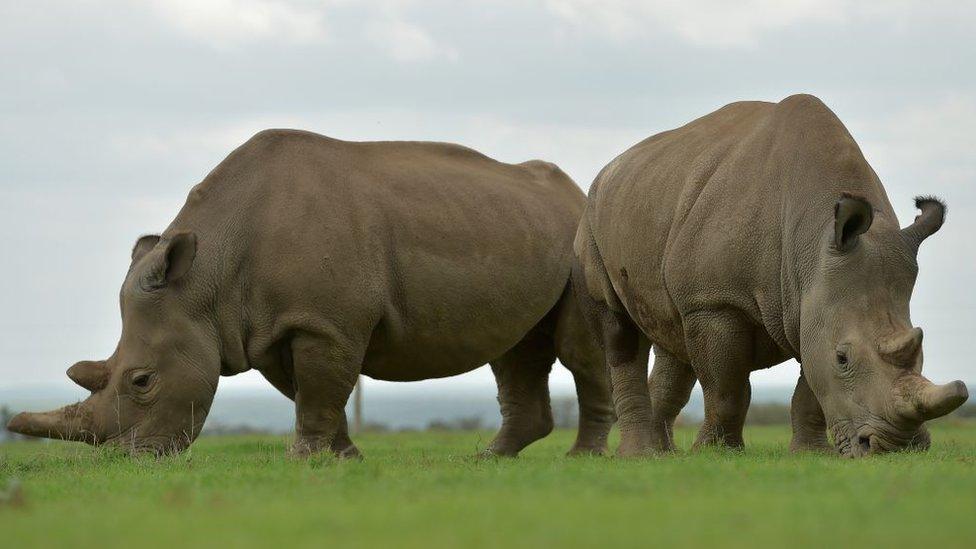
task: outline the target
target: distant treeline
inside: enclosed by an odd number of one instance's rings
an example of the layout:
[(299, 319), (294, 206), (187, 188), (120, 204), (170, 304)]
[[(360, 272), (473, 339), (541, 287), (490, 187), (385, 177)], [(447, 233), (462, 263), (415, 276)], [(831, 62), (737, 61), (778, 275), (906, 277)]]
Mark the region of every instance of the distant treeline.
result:
[[(417, 430), (436, 431), (478, 431), (490, 429), (479, 416), (433, 420), (423, 429), (394, 429), (382, 423), (367, 421), (363, 426), (364, 432), (384, 432)], [(787, 404), (771, 402), (756, 402), (751, 404), (746, 421), (747, 425), (788, 425), (790, 421), (790, 408)], [(556, 428), (575, 428), (578, 416), (576, 401), (572, 398), (557, 398), (552, 401), (554, 421)], [(217, 435), (268, 434), (267, 430), (260, 429), (245, 425), (232, 425), (208, 424), (204, 430), (204, 434)], [(971, 402), (964, 405), (945, 418), (936, 421), (955, 421), (976, 419), (976, 403)], [(0, 406), (0, 426), (5, 426), (14, 413), (8, 406)], [(0, 442), (30, 438), (8, 432), (5, 428), (0, 428)], [(699, 420), (681, 415), (677, 421), (678, 425), (696, 425)]]
[[(439, 432), (462, 431), (479, 431), (493, 429), (479, 417), (473, 416), (430, 421), (424, 429), (395, 429), (383, 423), (367, 422), (363, 425), (363, 432), (379, 432), (430, 431)], [(746, 421), (748, 425), (761, 426), (790, 425), (790, 408), (787, 404), (772, 402), (756, 402), (751, 404)], [(557, 398), (552, 401), (554, 421), (556, 428), (570, 429), (576, 427), (578, 412), (575, 398)], [(941, 418), (935, 421), (955, 421), (976, 419), (976, 403), (967, 403), (945, 418)], [(208, 426), (204, 433), (215, 435), (224, 434), (247, 434), (260, 432), (248, 427)], [(681, 426), (693, 426), (699, 424), (700, 420), (682, 415), (678, 417), (676, 423)]]

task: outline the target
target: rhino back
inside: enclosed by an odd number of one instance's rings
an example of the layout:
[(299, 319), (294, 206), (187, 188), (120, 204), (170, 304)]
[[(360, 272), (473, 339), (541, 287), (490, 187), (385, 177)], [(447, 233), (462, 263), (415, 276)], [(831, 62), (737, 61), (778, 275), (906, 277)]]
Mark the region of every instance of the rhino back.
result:
[(363, 373), (382, 379), (418, 379), (451, 375), (478, 367), (511, 347), (555, 305), (565, 286), (571, 261), (571, 241), (585, 201), (581, 191), (556, 167), (542, 163), (503, 164), (467, 148), (448, 144), (413, 142), (346, 143), (307, 132), (279, 130), (260, 133), (232, 154), (195, 189), (169, 230), (190, 229), (199, 232), (200, 258), (209, 258), (215, 277), (228, 295), (239, 294), (223, 306), (245, 308), (247, 339), (244, 354), (251, 360), (295, 330), (338, 330), (369, 343)]
[(768, 366), (797, 353), (798, 299), (799, 277), (812, 259), (842, 190), (866, 195), (880, 208), (879, 217), (896, 222), (883, 188), (843, 124), (820, 100), (808, 95), (797, 95), (777, 103), (755, 102), (733, 103), (680, 128), (651, 137), (629, 149), (604, 169), (592, 190), (587, 215), (613, 287), (630, 314), (654, 340), (680, 356), (685, 356), (681, 317), (696, 310), (730, 308), (742, 311), (767, 333), (770, 341), (757, 342), (768, 348)]

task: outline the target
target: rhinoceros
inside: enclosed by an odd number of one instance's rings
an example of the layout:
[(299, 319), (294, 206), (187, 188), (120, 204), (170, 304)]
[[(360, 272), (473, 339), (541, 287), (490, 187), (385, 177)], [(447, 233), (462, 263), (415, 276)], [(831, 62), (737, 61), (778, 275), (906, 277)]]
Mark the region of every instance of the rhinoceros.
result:
[(192, 189), (182, 210), (161, 235), (144, 236), (136, 241), (121, 291), (122, 333), (114, 353), (107, 360), (78, 362), (66, 374), (92, 393), (86, 400), (51, 412), (19, 414), (8, 428), (23, 434), (122, 446), (134, 452), (169, 453), (185, 449), (199, 435), (221, 377), (255, 369), (296, 405), (296, 439), (290, 451), (301, 456), (327, 449), (341, 456), (359, 455), (347, 431), (344, 406), (360, 374), (381, 380), (408, 381), (456, 375), (490, 363), (497, 381), (503, 424), (486, 452), (512, 456), (553, 429), (547, 378), (557, 356), (574, 375), (580, 409), (579, 432), (571, 453), (602, 453), (613, 418), (608, 378), (598, 342), (591, 337), (571, 293), (572, 242), (586, 201), (583, 193), (559, 167), (541, 160), (508, 165), (459, 145), (423, 142), (348, 142), (297, 130), (265, 130), (241, 145)]
[[(854, 457), (927, 443), (923, 422), (947, 414), (968, 399), (967, 387), (960, 381), (938, 386), (922, 376), (922, 331), (910, 322), (909, 303), (918, 270), (916, 256), (920, 243), (942, 226), (946, 207), (938, 199), (921, 197), (915, 201), (920, 213), (909, 227), (900, 228), (884, 188), (844, 125), (819, 99), (799, 94), (778, 102), (735, 102), (677, 129), (652, 136), (619, 155), (595, 178), (575, 242), (574, 285), (583, 310), (601, 341), (611, 375), (613, 399), (622, 435), (618, 455), (636, 455), (672, 450), (672, 422), (698, 378), (704, 392), (705, 418), (695, 443), (743, 446), (742, 429), (750, 397), (749, 373), (796, 358), (803, 371), (793, 400), (794, 448), (826, 444), (825, 429), (832, 433), (834, 447), (841, 455)], [(655, 358), (651, 377), (647, 378), (647, 360), (653, 346)]]

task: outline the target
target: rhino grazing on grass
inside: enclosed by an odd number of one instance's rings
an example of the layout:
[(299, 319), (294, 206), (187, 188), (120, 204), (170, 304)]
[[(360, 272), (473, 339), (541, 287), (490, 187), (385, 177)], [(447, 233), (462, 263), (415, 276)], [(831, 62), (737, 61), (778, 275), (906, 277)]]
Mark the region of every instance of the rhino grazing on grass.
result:
[(107, 360), (79, 362), (67, 371), (70, 378), (93, 393), (85, 401), (46, 413), (23, 413), (10, 420), (9, 429), (23, 434), (120, 446), (160, 454), (183, 450), (199, 435), (221, 377), (255, 369), (296, 404), (296, 439), (291, 451), (300, 456), (327, 449), (341, 456), (359, 455), (348, 435), (344, 407), (360, 373), (382, 380), (409, 381), (456, 375), (490, 363), (497, 380), (503, 424), (487, 452), (512, 456), (553, 429), (547, 379), (557, 356), (574, 374), (580, 408), (579, 434), (571, 453), (602, 453), (613, 419), (606, 370), (598, 343), (589, 334), (570, 291), (572, 243), (586, 200), (581, 190), (557, 166), (539, 160), (506, 165), (460, 145), (415, 142), (345, 142), (303, 131), (270, 130), (259, 133), (231, 154), (191, 191), (184, 207), (163, 234), (139, 238), (121, 291), (122, 333), (117, 349)]
[[(612, 381), (613, 397), (622, 437), (618, 455), (636, 455), (671, 450), (671, 426), (698, 378), (704, 391), (705, 417), (695, 445), (721, 444), (739, 448), (750, 396), (749, 373), (795, 357), (803, 369), (793, 400), (794, 450), (826, 447), (828, 429), (839, 454), (854, 456), (929, 444), (923, 422), (949, 413), (968, 399), (967, 387), (960, 381), (937, 386), (922, 376), (922, 331), (909, 320), (909, 303), (918, 269), (916, 258), (919, 245), (942, 226), (946, 207), (935, 198), (917, 198), (918, 215), (910, 226), (901, 229), (881, 183), (841, 121), (816, 97), (797, 94), (778, 103), (736, 102), (677, 129), (652, 136), (624, 152), (603, 169), (594, 181), (575, 242), (574, 286), (582, 308), (602, 341)], [(647, 377), (647, 359), (653, 345), (655, 359), (652, 374)]]

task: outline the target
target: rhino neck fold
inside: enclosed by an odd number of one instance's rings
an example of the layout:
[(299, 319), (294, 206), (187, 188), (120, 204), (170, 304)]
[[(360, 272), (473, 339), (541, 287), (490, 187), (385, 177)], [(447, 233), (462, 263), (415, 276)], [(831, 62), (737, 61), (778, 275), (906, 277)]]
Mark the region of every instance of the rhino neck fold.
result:
[[(246, 326), (244, 286), (246, 264), (247, 232), (242, 228), (240, 208), (231, 208), (206, 192), (207, 181), (194, 187), (180, 212), (164, 233), (163, 238), (176, 231), (189, 230), (197, 234), (198, 248), (197, 256), (187, 280), (187, 306), (191, 314), (204, 319), (214, 337), (219, 359), (207, 365), (205, 374), (216, 380), (221, 375), (235, 375), (250, 369), (244, 349)], [(209, 196), (205, 202), (202, 196)]]

